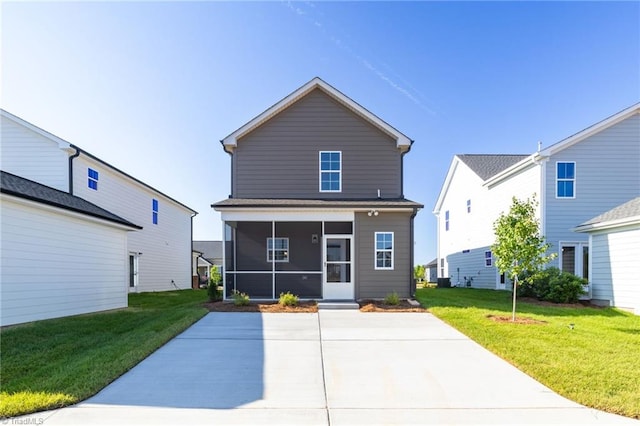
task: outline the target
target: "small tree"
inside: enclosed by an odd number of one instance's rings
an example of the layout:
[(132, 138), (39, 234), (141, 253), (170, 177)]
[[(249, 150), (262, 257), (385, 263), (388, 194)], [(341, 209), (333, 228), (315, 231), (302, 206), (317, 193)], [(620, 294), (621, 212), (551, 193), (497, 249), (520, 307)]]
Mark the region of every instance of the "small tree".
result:
[(424, 281), (425, 277), (425, 266), (423, 265), (416, 265), (414, 268), (414, 277), (417, 281), (421, 282)]
[(217, 286), (220, 285), (220, 284), (222, 280), (222, 276), (217, 266), (213, 265), (210, 269), (210, 284)]
[(555, 254), (546, 254), (550, 246), (539, 233), (539, 222), (536, 217), (535, 211), (538, 204), (534, 195), (530, 200), (522, 201), (513, 196), (511, 208), (508, 214), (502, 213), (494, 223), (495, 243), (490, 247), (496, 259), (495, 263), (500, 272), (509, 275), (513, 282), (513, 296), (512, 321), (515, 321), (516, 297), (518, 282), (518, 278), (526, 274), (528, 280), (533, 279), (535, 272), (539, 271), (546, 263), (555, 258)]

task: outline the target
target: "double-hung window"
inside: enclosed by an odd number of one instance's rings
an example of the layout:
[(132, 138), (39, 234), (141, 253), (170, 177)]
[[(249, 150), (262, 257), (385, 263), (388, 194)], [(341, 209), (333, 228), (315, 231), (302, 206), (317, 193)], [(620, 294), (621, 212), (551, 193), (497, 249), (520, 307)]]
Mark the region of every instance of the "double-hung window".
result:
[(393, 270), (393, 264), (394, 232), (375, 232), (375, 269), (382, 269)]
[(341, 151), (321, 151), (319, 154), (319, 188), (320, 192), (341, 192), (341, 174), (342, 170)]
[(449, 229), (449, 225), (450, 215), (448, 209), (445, 213), (445, 231), (448, 231)]
[(485, 251), (485, 267), (491, 267), (493, 264), (492, 251)]
[(556, 175), (557, 187), (556, 194), (556, 198), (575, 198), (575, 192), (576, 162), (557, 162)]
[(467, 213), (471, 213), (471, 201), (469, 198), (466, 202), (467, 209)]
[(289, 238), (284, 238), (278, 237), (276, 238), (267, 238), (267, 261), (270, 262), (274, 261), (277, 262), (289, 262)]
[(158, 224), (159, 204), (157, 199), (152, 199), (152, 223), (157, 225)]
[(88, 186), (89, 188), (94, 190), (98, 190), (99, 171), (89, 168), (88, 168)]

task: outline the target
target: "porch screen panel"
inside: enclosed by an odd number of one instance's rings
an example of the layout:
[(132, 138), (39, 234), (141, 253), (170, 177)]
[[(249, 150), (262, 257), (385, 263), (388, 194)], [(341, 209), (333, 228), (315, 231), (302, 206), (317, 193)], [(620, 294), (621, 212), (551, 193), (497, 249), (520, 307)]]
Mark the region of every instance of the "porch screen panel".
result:
[(272, 271), (272, 266), (271, 262), (267, 260), (267, 239), (272, 237), (272, 222), (238, 222), (236, 230), (236, 263), (237, 271)]
[(235, 276), (235, 282), (237, 291), (248, 294), (253, 299), (273, 299), (273, 292), (272, 273), (237, 273)]
[(319, 222), (275, 222), (275, 235), (279, 238), (288, 238), (289, 244), (289, 255), (288, 262), (276, 262), (275, 267), (276, 271), (297, 271), (306, 272), (313, 271), (322, 272), (322, 224)]
[(296, 273), (290, 274), (279, 273), (281, 274), (276, 274), (276, 299), (282, 293), (290, 292), (304, 299), (318, 299), (322, 297), (322, 274), (298, 274)]
[(232, 296), (233, 292), (235, 289), (235, 276), (237, 276), (233, 273), (226, 273), (225, 275), (226, 283), (225, 294), (225, 298), (228, 298)]

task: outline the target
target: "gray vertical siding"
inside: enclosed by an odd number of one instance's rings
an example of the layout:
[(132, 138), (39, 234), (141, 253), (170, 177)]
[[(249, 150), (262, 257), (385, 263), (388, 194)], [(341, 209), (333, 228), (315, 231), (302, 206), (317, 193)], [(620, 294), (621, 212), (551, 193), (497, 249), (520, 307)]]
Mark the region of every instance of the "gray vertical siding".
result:
[[(356, 277), (355, 295), (357, 299), (382, 298), (394, 291), (404, 298), (409, 297), (412, 277), (410, 253), (411, 238), (410, 233), (410, 219), (411, 213), (392, 213), (382, 212), (377, 216), (369, 216), (365, 213), (357, 213), (355, 217), (355, 257)], [(374, 238), (375, 232), (394, 232), (394, 270), (375, 270), (374, 255)]]
[[(588, 235), (572, 232), (572, 228), (612, 208), (640, 195), (640, 115), (637, 114), (552, 156), (546, 165), (546, 239), (553, 245), (552, 250), (557, 251), (559, 241), (588, 241)], [(555, 190), (556, 186), (556, 165), (557, 161), (576, 161), (575, 199), (557, 199)], [(552, 264), (558, 266), (558, 258)]]
[[(238, 141), (238, 145), (233, 156), (233, 196), (237, 198), (376, 198), (378, 188), (383, 198), (396, 198), (401, 196), (401, 156), (394, 139), (334, 100), (320, 90), (317, 89)], [(319, 151), (342, 151), (342, 193), (319, 192)]]

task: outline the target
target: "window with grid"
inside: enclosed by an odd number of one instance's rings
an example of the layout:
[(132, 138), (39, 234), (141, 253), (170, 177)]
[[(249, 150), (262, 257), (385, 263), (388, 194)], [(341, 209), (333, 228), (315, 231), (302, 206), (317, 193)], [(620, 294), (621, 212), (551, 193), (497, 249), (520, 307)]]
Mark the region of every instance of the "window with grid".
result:
[(575, 178), (576, 166), (575, 162), (558, 162), (557, 164), (556, 177), (557, 185), (556, 198), (575, 198)]
[(289, 262), (289, 238), (281, 238), (277, 237), (275, 238), (267, 238), (267, 261), (270, 262), (274, 261), (277, 262)]
[(486, 267), (490, 267), (493, 265), (492, 252), (490, 251), (485, 251), (485, 265)]
[(319, 168), (320, 192), (341, 192), (341, 173), (342, 169), (341, 164), (341, 151), (321, 151), (319, 154)]
[(98, 188), (99, 172), (93, 169), (89, 168), (88, 169), (88, 186), (89, 188), (94, 190), (98, 190)]
[(393, 258), (394, 236), (393, 232), (375, 232), (375, 269), (393, 269)]
[(159, 204), (157, 199), (152, 199), (152, 223), (157, 225), (158, 223), (159, 208)]
[(445, 230), (448, 231), (449, 229), (449, 220), (450, 218), (449, 211), (446, 211), (445, 214)]

